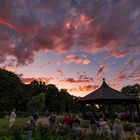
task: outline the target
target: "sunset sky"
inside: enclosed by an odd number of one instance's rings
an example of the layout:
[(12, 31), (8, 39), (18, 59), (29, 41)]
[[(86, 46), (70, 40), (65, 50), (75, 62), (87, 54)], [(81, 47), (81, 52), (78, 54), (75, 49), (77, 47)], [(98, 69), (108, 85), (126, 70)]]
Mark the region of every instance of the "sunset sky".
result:
[(84, 96), (97, 88), (101, 85), (103, 76), (105, 77), (108, 84), (113, 87), (119, 90), (124, 86), (129, 84), (140, 83), (140, 0), (0, 0), (0, 67), (14, 72), (20, 75), (23, 82), (28, 83), (34, 79), (41, 80), (47, 84), (51, 83), (56, 85), (59, 89), (63, 88), (67, 88), (70, 93), (77, 96)]

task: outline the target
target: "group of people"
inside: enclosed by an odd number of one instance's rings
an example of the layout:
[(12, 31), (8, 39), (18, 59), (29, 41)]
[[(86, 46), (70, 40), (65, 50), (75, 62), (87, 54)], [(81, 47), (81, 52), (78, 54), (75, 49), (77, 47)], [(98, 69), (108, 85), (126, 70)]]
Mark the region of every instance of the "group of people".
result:
[[(108, 121), (106, 121), (102, 118), (101, 118), (97, 121), (93, 116), (90, 120), (89, 127), (90, 132), (95, 133), (93, 134), (98, 134), (102, 135), (103, 134), (107, 135), (111, 135), (111, 133), (116, 136), (124, 138), (125, 136), (125, 134), (123, 126), (119, 118), (116, 118), (114, 124), (112, 125), (112, 129), (111, 129)], [(80, 130), (81, 122), (80, 123), (80, 118), (78, 116), (74, 117), (71, 115), (66, 115), (64, 119), (64, 123), (63, 123), (59, 121), (58, 120), (55, 115), (50, 115), (48, 118), (48, 125), (51, 127), (56, 129), (57, 128), (69, 127), (76, 130)], [(16, 110), (17, 109), (13, 108), (10, 114), (9, 119), (9, 128), (11, 128), (15, 122), (16, 118)], [(37, 110), (35, 109), (33, 109), (31, 114), (31, 118), (30, 123), (34, 123), (36, 125), (38, 124), (38, 120), (39, 116)]]
[[(36, 109), (33, 109), (31, 113), (31, 118), (28, 122), (28, 123), (32, 123), (36, 125), (38, 124), (38, 121), (39, 115)], [(16, 108), (13, 108), (10, 113), (9, 116), (9, 128), (10, 128), (15, 124), (16, 118)]]
[(60, 128), (69, 127), (75, 129), (80, 129), (80, 120), (78, 116), (77, 116), (73, 119), (72, 115), (69, 115), (65, 116), (64, 120), (65, 121), (61, 122), (57, 119), (55, 115), (50, 115), (49, 119), (48, 120), (48, 125), (51, 127), (56, 128)]
[(96, 133), (94, 134), (106, 135), (110, 136), (112, 133), (115, 137), (116, 136), (120, 138), (125, 138), (125, 135), (124, 128), (119, 118), (116, 118), (113, 124), (112, 125), (112, 130), (111, 128), (108, 121), (107, 121), (102, 118), (99, 119), (99, 121), (96, 121), (95, 118), (91, 118), (90, 122), (90, 126), (89, 127), (91, 132)]
[[(101, 118), (97, 121), (94, 117), (90, 119), (89, 128), (89, 132), (93, 133), (97, 135), (106, 135), (110, 136), (111, 134), (120, 138), (125, 138), (125, 135), (124, 128), (119, 118), (116, 118), (113, 124), (112, 123), (112, 127), (110, 127), (110, 122), (109, 122), (102, 118)], [(78, 116), (74, 117), (71, 115), (69, 115), (65, 116), (64, 123), (60, 123), (57, 119), (55, 115), (51, 115), (49, 118), (49, 126), (54, 128), (67, 127), (71, 128), (75, 130), (83, 130), (81, 129), (81, 125), (80, 118)]]
[(69, 115), (65, 117), (64, 122), (65, 126), (68, 126), (74, 129), (78, 129), (79, 131), (80, 128), (80, 123), (81, 125), (79, 116), (73, 117), (71, 116), (73, 115)]

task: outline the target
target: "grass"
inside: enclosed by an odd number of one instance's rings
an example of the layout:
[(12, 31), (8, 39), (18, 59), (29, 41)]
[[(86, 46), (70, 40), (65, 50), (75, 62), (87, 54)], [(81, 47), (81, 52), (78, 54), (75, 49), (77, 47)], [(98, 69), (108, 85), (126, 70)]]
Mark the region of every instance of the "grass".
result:
[[(30, 119), (28, 118), (22, 117), (18, 117), (17, 119), (16, 117), (16, 121), (15, 124), (22, 125), (26, 123), (28, 123), (26, 122)], [(7, 127), (9, 124), (9, 120), (6, 118), (1, 118), (0, 121), (0, 127)]]

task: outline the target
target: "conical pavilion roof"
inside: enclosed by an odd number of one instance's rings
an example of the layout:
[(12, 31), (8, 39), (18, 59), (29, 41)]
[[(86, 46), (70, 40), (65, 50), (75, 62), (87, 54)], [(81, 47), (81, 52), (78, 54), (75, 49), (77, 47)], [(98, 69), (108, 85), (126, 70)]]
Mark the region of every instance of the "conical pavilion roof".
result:
[(101, 86), (96, 90), (87, 95), (80, 100), (83, 101), (88, 101), (93, 100), (91, 101), (102, 100), (118, 100), (116, 101), (121, 100), (133, 100), (134, 98), (130, 96), (123, 94), (123, 93), (112, 88), (108, 85), (106, 83), (104, 78), (103, 81), (103, 82)]

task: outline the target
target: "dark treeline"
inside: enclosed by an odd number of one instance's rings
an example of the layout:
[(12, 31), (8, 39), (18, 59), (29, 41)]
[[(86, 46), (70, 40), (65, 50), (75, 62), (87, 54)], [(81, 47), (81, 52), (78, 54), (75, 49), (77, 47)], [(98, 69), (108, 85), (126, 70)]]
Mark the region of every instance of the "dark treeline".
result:
[[(51, 84), (47, 85), (43, 82), (39, 81), (33, 81), (29, 84), (26, 84), (22, 83), (20, 78), (15, 73), (8, 71), (4, 69), (0, 69), (0, 111), (8, 111), (15, 107), (18, 111), (22, 111), (26, 112), (30, 111), (33, 107), (37, 108), (39, 112), (43, 112), (47, 109), (48, 111), (61, 113), (64, 112), (71, 112), (76, 113), (74, 112), (79, 112), (80, 110), (79, 98), (71, 95), (66, 91), (68, 90), (64, 89), (58, 90), (58, 89), (55, 85)], [(140, 95), (140, 84), (133, 84), (135, 85), (131, 85), (124, 87), (123, 87), (121, 91), (125, 94), (128, 94), (134, 96), (139, 99)]]
[(59, 112), (59, 113), (64, 112), (78, 112), (80, 107), (79, 102), (79, 98), (71, 95), (68, 93), (66, 89), (64, 89), (58, 90), (58, 89), (55, 85), (51, 84), (47, 85), (43, 82), (39, 81), (33, 81), (29, 84), (25, 84), (21, 82), (21, 80), (15, 73), (2, 69), (0, 69), (0, 111), (7, 111), (11, 110), (11, 108), (15, 107), (17, 110), (22, 111), (26, 111), (24, 112), (30, 111), (33, 107), (37, 108), (39, 112), (43, 112), (47, 109), (48, 111)]

